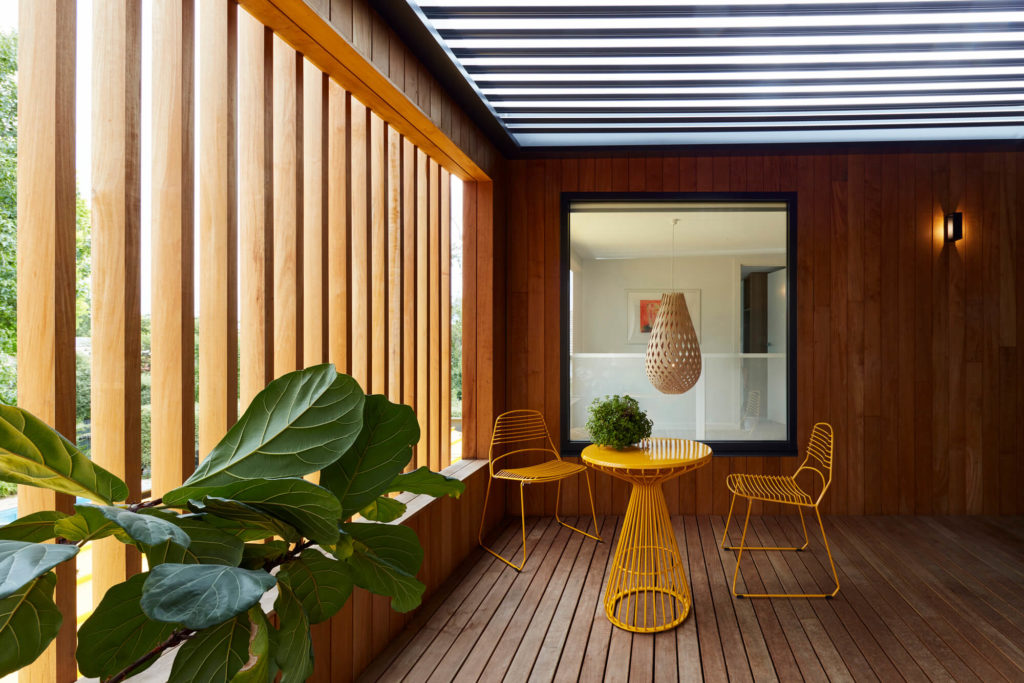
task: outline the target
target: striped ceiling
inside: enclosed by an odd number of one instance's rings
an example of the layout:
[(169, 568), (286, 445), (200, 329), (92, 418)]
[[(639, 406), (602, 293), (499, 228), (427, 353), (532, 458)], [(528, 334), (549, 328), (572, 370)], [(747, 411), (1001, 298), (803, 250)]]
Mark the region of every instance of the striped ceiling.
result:
[(784, 4), (757, 0), (668, 2), (663, 0), (608, 1), (534, 0), (407, 0), (427, 29), (508, 133), (523, 147), (591, 145), (740, 144), (819, 142), (1024, 139), (1024, 0), (795, 0)]

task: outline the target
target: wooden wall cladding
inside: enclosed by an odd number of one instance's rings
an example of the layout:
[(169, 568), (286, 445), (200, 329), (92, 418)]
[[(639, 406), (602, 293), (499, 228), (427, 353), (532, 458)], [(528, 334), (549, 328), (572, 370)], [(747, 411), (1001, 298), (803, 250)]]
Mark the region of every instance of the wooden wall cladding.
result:
[[(830, 421), (836, 429), (836, 474), (825, 504), (828, 512), (850, 514), (1018, 514), (1024, 511), (1023, 421), (1016, 415), (1024, 402), (1024, 322), (1024, 242), (1018, 234), (1024, 214), (1024, 155), (1019, 148), (1005, 151), (973, 151), (763, 156), (631, 156), (513, 161), (508, 165), (506, 402), (509, 408), (529, 407), (543, 410), (554, 435), (559, 431), (560, 326), (559, 321), (560, 193), (572, 191), (795, 191), (798, 195), (798, 443), (803, 447), (814, 421)], [(672, 512), (726, 514), (730, 502), (723, 479), (731, 472), (789, 473), (797, 466), (794, 457), (715, 457), (712, 464), (665, 486)], [(596, 484), (598, 514), (624, 511), (626, 488), (599, 474)], [(944, 213), (956, 210), (964, 213), (964, 240), (947, 245), (940, 230)], [(537, 492), (526, 501), (529, 513), (553, 513), (554, 494)], [(581, 488), (564, 496), (563, 513), (576, 515), (587, 493)]]

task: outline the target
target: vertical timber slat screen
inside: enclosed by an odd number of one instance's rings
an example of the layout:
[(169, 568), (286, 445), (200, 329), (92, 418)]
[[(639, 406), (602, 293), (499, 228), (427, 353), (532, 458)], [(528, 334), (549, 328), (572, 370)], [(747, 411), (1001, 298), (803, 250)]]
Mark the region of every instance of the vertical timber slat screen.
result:
[[(200, 457), (219, 441), (254, 395), (276, 375), (327, 360), (353, 375), (365, 389), (415, 406), (423, 435), (411, 466), (443, 467), (449, 463), (450, 309), (450, 172), (466, 173), (445, 156), (441, 165), (391, 123), (394, 111), (368, 108), (298, 50), (232, 0), (153, 0), (152, 65), (152, 216), (141, 216), (142, 107), (142, 24), (139, 6), (127, 0), (95, 4), (92, 155), (94, 242), (94, 449), (98, 462), (127, 479), (134, 500), (141, 496), (141, 277), (152, 278), (152, 355), (153, 495), (158, 496), (187, 478), (196, 465), (196, 416)], [(20, 12), (19, 265), (19, 402), (73, 439), (75, 430), (75, 115), (75, 3), (42, 0), (22, 3)], [(318, 674), (348, 681), (359, 671), (358, 638), (378, 648), (392, 627), (408, 619), (391, 614), (386, 602), (357, 593), (335, 620), (315, 630)], [(66, 616), (60, 637), (39, 661), (21, 672), (21, 681), (75, 680), (75, 569), (69, 562), (58, 569), (57, 604)], [(96, 551), (95, 595), (139, 568), (140, 560), (114, 544)], [(20, 513), (59, 508), (71, 512), (71, 498), (24, 487), (18, 490)], [(143, 230), (151, 230), (152, 272), (142, 272)], [(195, 338), (198, 311), (198, 413), (195, 406)], [(375, 619), (373, 630), (360, 636), (360, 622)], [(454, 544), (468, 553), (466, 538)]]

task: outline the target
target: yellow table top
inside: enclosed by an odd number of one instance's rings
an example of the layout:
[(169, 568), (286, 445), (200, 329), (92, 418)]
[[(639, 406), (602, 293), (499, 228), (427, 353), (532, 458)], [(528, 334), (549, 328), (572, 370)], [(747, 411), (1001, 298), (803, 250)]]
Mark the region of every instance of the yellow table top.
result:
[(712, 456), (712, 449), (704, 443), (690, 440), (673, 438), (651, 438), (643, 441), (639, 446), (629, 447), (621, 450), (606, 446), (592, 445), (585, 447), (581, 455), (584, 462), (600, 467), (635, 470), (652, 469), (662, 469), (678, 467), (693, 467), (705, 464)]

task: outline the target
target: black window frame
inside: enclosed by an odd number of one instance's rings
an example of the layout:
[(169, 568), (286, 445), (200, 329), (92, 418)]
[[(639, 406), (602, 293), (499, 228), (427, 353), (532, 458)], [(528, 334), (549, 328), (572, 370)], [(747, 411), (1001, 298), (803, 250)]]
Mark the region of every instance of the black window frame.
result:
[(786, 239), (787, 333), (786, 355), (787, 401), (786, 411), (787, 423), (785, 440), (771, 441), (705, 441), (717, 456), (741, 456), (758, 455), (797, 456), (796, 430), (797, 424), (797, 358), (798, 354), (797, 333), (797, 192), (562, 192), (560, 202), (561, 207), (560, 308), (560, 354), (561, 360), (560, 383), (560, 447), (563, 455), (576, 456), (592, 442), (569, 440), (569, 401), (570, 397), (569, 374), (570, 363), (569, 344), (569, 299), (570, 253), (569, 214), (573, 203), (663, 202), (667, 203), (704, 202), (776, 202), (785, 204), (787, 213)]

